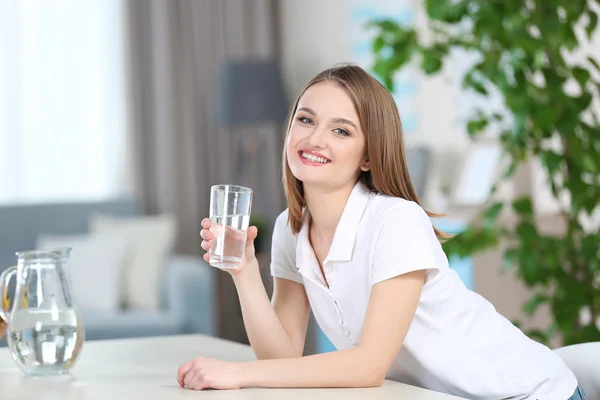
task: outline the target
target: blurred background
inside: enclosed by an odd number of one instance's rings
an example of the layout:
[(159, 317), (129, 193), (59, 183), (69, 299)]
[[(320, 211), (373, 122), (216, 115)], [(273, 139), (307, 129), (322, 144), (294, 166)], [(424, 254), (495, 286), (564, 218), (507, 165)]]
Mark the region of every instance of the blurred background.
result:
[[(0, 271), (16, 262), (15, 251), (73, 245), (72, 266), (75, 295), (83, 311), (88, 340), (199, 332), (247, 343), (235, 290), (229, 275), (209, 267), (201, 258), (200, 220), (208, 216), (211, 184), (232, 183), (253, 188), (252, 224), (259, 226), (258, 252), (267, 292), (272, 292), (269, 270), (271, 226), (285, 206), (280, 171), (285, 121), (290, 104), (304, 84), (320, 71), (341, 62), (354, 62), (370, 71), (391, 89), (400, 109), (411, 175), (425, 209), (446, 215), (434, 221), (440, 229), (459, 235), (444, 245), (452, 264), (467, 286), (488, 298), (501, 313), (549, 345), (600, 339), (600, 279), (598, 223), (600, 156), (597, 91), (600, 42), (595, 30), (597, 3), (584, 1), (515, 1), (508, 5), (475, 1), (361, 0), (0, 0)], [(306, 347), (307, 354), (333, 349), (312, 321)]]

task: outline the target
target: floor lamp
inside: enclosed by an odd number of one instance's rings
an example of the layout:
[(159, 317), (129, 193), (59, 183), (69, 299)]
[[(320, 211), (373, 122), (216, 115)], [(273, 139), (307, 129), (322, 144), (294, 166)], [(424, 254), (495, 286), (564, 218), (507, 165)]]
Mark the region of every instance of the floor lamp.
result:
[[(258, 187), (255, 189), (261, 191), (260, 197), (263, 201), (265, 215), (272, 217), (271, 213), (279, 210), (279, 197), (278, 182), (269, 182), (269, 177), (272, 173), (274, 168), (280, 169), (280, 164), (272, 165), (272, 153), (267, 157), (261, 157), (259, 150), (269, 148), (275, 152), (274, 160), (279, 161), (283, 142), (283, 124), (288, 112), (288, 101), (285, 94), (282, 76), (279, 64), (276, 60), (232, 60), (224, 63), (219, 75), (217, 109), (218, 120), (222, 126), (235, 127), (250, 127), (253, 134), (245, 135), (237, 140), (237, 156), (235, 162), (235, 171), (236, 177), (247, 177), (250, 162), (258, 163)], [(275, 145), (275, 149), (267, 145), (269, 141), (261, 130), (261, 126), (267, 127), (268, 123), (277, 124)], [(275, 190), (277, 195), (268, 192)], [(238, 130), (244, 133), (244, 128)]]
[[(247, 177), (253, 163), (258, 164), (258, 185), (255, 189), (260, 192), (262, 211), (269, 229), (264, 230), (255, 243), (259, 252), (261, 246), (263, 251), (270, 249), (270, 237), (268, 233), (280, 208), (279, 182), (269, 177), (278, 177), (272, 172), (280, 169), (280, 158), (284, 137), (283, 126), (288, 110), (288, 102), (285, 95), (281, 73), (278, 63), (274, 60), (260, 60), (250, 61), (226, 61), (220, 71), (218, 83), (217, 116), (220, 125), (230, 127), (241, 134), (237, 139), (237, 154), (235, 162), (235, 178), (244, 182), (243, 177)], [(218, 284), (219, 288), (220, 319), (220, 335), (226, 339), (248, 343), (240, 308), (234, 294), (235, 288), (230, 279), (220, 279)], [(271, 281), (268, 276), (268, 263), (260, 270), (268, 295), (272, 292)], [(265, 136), (264, 127), (266, 132), (272, 132), (277, 135), (274, 141)], [(261, 156), (260, 151), (266, 149), (274, 152), (267, 157)], [(272, 129), (268, 124), (277, 124), (277, 129)], [(275, 142), (274, 146), (267, 146), (271, 142)]]

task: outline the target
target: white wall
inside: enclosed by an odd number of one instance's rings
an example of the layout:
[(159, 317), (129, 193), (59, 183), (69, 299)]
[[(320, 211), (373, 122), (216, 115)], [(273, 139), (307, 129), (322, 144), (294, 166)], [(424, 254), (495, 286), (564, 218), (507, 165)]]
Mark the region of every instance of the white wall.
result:
[(349, 42), (347, 38), (347, 0), (283, 0), (280, 7), (282, 38), (282, 50), (284, 74), (290, 96), (294, 98), (306, 82), (319, 72), (337, 63), (348, 61), (349, 53)]

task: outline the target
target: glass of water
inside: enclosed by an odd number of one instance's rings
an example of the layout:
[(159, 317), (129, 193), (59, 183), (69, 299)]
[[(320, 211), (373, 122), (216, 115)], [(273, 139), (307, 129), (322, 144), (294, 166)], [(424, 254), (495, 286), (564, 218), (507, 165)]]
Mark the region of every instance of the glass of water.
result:
[(208, 252), (210, 265), (222, 269), (234, 269), (239, 268), (243, 257), (246, 241), (250, 218), (252, 198), (252, 189), (235, 185), (216, 185), (211, 187), (210, 212), (211, 226), (210, 230), (214, 236), (211, 247)]

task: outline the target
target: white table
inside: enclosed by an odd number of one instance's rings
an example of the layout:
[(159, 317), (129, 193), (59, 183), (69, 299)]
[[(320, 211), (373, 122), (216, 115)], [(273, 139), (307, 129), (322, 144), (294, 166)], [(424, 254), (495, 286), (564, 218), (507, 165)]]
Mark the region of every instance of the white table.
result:
[(207, 391), (199, 392), (180, 388), (176, 381), (177, 367), (198, 355), (230, 361), (247, 361), (255, 359), (249, 346), (201, 335), (182, 335), (176, 336), (86, 342), (79, 359), (70, 375), (51, 377), (27, 377), (15, 365), (6, 347), (0, 349), (0, 400), (26, 399), (49, 400), (127, 400), (228, 399), (266, 400), (273, 399), (322, 399), (333, 400), (374, 399), (448, 400), (458, 398), (390, 381), (378, 388), (344, 389), (263, 389), (257, 388), (227, 391)]

